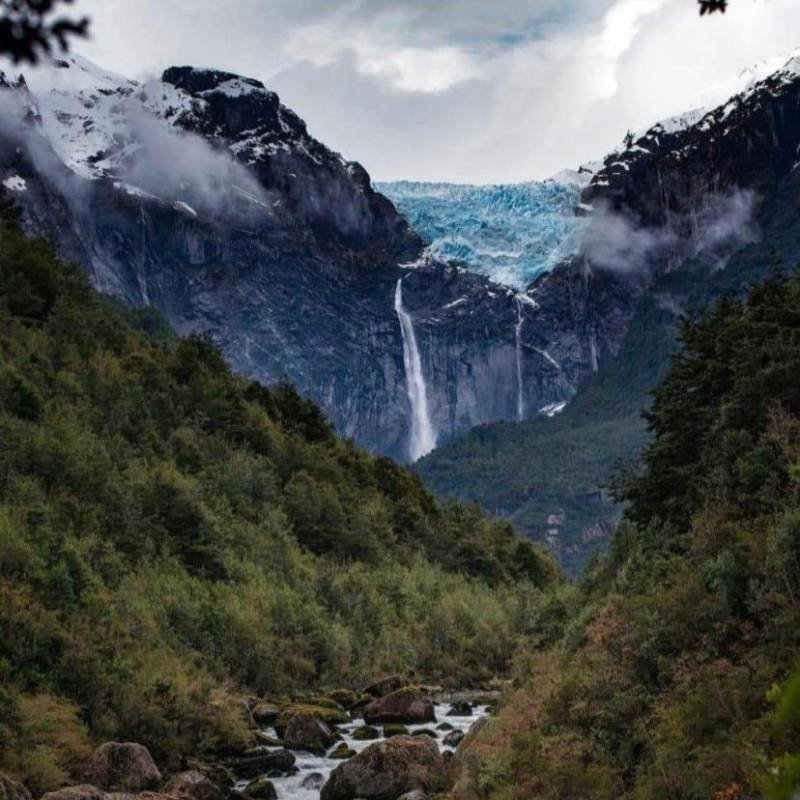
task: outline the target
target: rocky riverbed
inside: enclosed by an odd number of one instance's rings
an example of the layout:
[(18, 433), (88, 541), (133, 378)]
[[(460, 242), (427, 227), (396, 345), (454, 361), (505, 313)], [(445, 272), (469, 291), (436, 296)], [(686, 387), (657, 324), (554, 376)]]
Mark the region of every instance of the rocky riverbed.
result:
[[(294, 751), (296, 774), (272, 780), (279, 800), (318, 800), (322, 787), (328, 782), (333, 771), (343, 763), (343, 759), (336, 754), (348, 751), (354, 755), (361, 753), (378, 742), (386, 740), (386, 732), (396, 735), (398, 726), (368, 726), (359, 718), (338, 727), (339, 741), (321, 755), (302, 750)], [(434, 739), (445, 758), (452, 755), (465, 736), (476, 723), (487, 716), (488, 709), (487, 705), (478, 705), (468, 708), (469, 701), (459, 701), (455, 703), (439, 702), (434, 704), (435, 721), (404, 726), (410, 736), (427, 736)], [(368, 739), (360, 738), (360, 732), (371, 727), (375, 734)], [(264, 728), (263, 734), (278, 738), (278, 732), (273, 728)], [(247, 780), (237, 784), (237, 789), (247, 791)]]
[[(252, 728), (252, 739), (248, 744), (226, 745), (199, 758), (183, 756), (183, 772), (164, 773), (142, 743), (108, 742), (101, 744), (78, 773), (84, 782), (44, 794), (41, 800), (419, 800), (446, 787), (449, 773), (448, 762), (458, 760), (467, 735), (486, 719), (497, 699), (494, 695), (471, 693), (445, 694), (426, 687), (412, 686), (396, 675), (367, 686), (362, 693), (339, 689), (328, 694), (272, 703), (265, 699), (243, 697)], [(0, 800), (32, 800), (30, 792), (7, 775), (0, 773)]]

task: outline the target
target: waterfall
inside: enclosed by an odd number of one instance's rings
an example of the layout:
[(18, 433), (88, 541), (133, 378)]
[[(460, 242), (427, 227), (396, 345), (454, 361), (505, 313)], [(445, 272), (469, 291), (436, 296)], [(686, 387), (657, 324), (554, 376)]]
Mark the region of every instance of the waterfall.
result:
[(436, 445), (436, 438), (430, 418), (426, 386), (422, 370), (422, 365), (412, 320), (402, 303), (402, 279), (399, 279), (396, 286), (395, 299), (395, 309), (400, 323), (403, 342), (403, 353), (408, 397), (412, 414), (410, 438), (408, 448), (411, 460), (415, 461), (433, 450)]
[(525, 403), (523, 381), (523, 370), (522, 341), (521, 337), (523, 324), (524, 322), (521, 298), (517, 295), (515, 299), (517, 306), (517, 322), (515, 326), (516, 361), (517, 383), (517, 417), (518, 421), (523, 421), (525, 414)]

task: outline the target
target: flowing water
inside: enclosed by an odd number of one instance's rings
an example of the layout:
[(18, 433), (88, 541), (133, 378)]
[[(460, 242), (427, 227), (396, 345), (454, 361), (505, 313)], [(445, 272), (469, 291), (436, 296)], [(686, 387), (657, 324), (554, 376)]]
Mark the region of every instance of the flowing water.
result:
[[(319, 800), (321, 787), (327, 780), (333, 770), (344, 761), (299, 751), (295, 751), (298, 774), (284, 778), (277, 778), (272, 780), (277, 792), (278, 800)], [(437, 721), (433, 723), (406, 726), (410, 733), (421, 730), (435, 730), (436, 726), (444, 722), (450, 723), (454, 729), (466, 734), (476, 722), (487, 715), (487, 707), (476, 705), (471, 716), (446, 716), (451, 706), (447, 704), (435, 704), (435, 710)], [(363, 720), (359, 719), (337, 728), (344, 741), (352, 750), (358, 753), (380, 740), (366, 741), (357, 741), (352, 738), (353, 731), (364, 725)], [(455, 749), (444, 746), (442, 741), (450, 731), (437, 731), (437, 741), (442, 752)], [(275, 737), (276, 731), (268, 728), (264, 732)], [(333, 751), (341, 742), (337, 742), (328, 752)], [(382, 730), (381, 726), (377, 725), (378, 732)]]
[(395, 299), (395, 310), (400, 321), (403, 343), (404, 363), (408, 396), (412, 414), (410, 437), (408, 447), (410, 460), (415, 461), (432, 451), (436, 445), (436, 437), (430, 417), (427, 394), (427, 389), (422, 369), (422, 363), (411, 317), (403, 306), (402, 293), (402, 279), (399, 279), (396, 286)]
[(524, 420), (525, 412), (525, 403), (523, 381), (522, 339), (521, 338), (524, 321), (522, 305), (522, 301), (519, 296), (516, 297), (517, 313), (517, 322), (515, 326), (516, 366), (518, 391), (517, 396), (517, 418), (520, 422)]

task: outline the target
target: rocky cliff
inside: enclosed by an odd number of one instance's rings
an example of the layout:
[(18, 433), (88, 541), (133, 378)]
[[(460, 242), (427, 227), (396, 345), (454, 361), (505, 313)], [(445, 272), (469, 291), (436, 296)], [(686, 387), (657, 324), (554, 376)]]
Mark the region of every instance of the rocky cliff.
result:
[(373, 448), (401, 458), (407, 458), (411, 413), (401, 331), (394, 305), (396, 282), (403, 278), (403, 299), (416, 329), (432, 425), (439, 443), (481, 423), (532, 415), (567, 400), (600, 360), (616, 352), (629, 310), (616, 282), (597, 284), (585, 270), (567, 265), (523, 295), (423, 254), (424, 243), (385, 197), (373, 190), (365, 169), (333, 152), (309, 135), (303, 122), (259, 82), (226, 73), (182, 67), (168, 69), (160, 79), (141, 84), (112, 75), (72, 55), (24, 77), (3, 79), (2, 101), (8, 109), (0, 134), (0, 174), (7, 191), (22, 208), (28, 230), (55, 238), (63, 253), (85, 265), (95, 285), (133, 305), (152, 305), (162, 312), (178, 332), (210, 335), (238, 371), (268, 383), (288, 378), (326, 410), (339, 431)]

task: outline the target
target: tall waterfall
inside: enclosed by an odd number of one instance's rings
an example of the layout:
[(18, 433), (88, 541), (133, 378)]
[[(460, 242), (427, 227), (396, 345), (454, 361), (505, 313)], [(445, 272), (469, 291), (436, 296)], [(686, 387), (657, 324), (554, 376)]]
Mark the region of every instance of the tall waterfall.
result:
[(515, 326), (516, 361), (517, 383), (517, 417), (518, 421), (523, 421), (525, 414), (525, 402), (523, 382), (523, 368), (522, 345), (521, 335), (524, 321), (521, 298), (518, 296), (515, 298), (517, 306), (517, 322)]
[(426, 388), (419, 351), (411, 317), (403, 306), (402, 293), (402, 279), (399, 279), (396, 286), (395, 299), (395, 308), (402, 330), (404, 363), (408, 396), (412, 414), (410, 438), (408, 448), (411, 460), (415, 461), (433, 450), (436, 445), (436, 436), (431, 422)]

